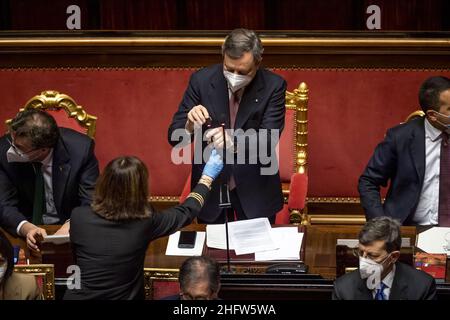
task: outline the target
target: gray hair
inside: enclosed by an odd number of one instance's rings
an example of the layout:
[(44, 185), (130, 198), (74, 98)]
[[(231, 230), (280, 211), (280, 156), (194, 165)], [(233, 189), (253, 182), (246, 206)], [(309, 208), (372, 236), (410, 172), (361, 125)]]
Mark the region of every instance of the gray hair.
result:
[(253, 31), (241, 28), (233, 30), (226, 38), (222, 46), (222, 55), (226, 55), (234, 59), (240, 58), (246, 52), (251, 52), (256, 62), (260, 62), (262, 58), (262, 54), (264, 50), (260, 39), (257, 34)]
[(395, 251), (400, 250), (401, 246), (401, 238), (400, 225), (399, 221), (387, 216), (377, 217), (371, 220), (367, 221), (363, 228), (359, 234), (359, 242), (363, 245), (368, 245), (373, 242), (381, 240), (385, 242), (385, 248), (388, 253)]

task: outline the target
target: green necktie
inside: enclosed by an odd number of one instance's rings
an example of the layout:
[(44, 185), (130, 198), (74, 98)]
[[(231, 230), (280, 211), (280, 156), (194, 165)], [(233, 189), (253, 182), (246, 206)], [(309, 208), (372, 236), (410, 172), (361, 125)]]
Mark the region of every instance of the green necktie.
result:
[(33, 214), (32, 221), (34, 225), (43, 225), (43, 216), (46, 212), (46, 203), (45, 194), (44, 179), (43, 174), (41, 168), (43, 163), (38, 162), (34, 162), (33, 165), (35, 173), (35, 188), (34, 193), (33, 210)]

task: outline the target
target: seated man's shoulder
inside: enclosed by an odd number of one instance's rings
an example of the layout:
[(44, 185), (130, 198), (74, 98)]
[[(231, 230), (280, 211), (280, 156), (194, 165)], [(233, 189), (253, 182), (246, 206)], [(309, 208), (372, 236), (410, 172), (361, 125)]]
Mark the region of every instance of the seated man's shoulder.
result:
[(359, 269), (355, 269), (357, 270), (352, 271), (341, 276), (337, 278), (335, 282), (335, 286), (344, 286), (353, 285), (359, 281), (361, 280)]
[(396, 272), (401, 272), (404, 276), (410, 278), (417, 283), (417, 281), (422, 282), (430, 282), (430, 283), (435, 281), (433, 277), (424, 271), (418, 270), (409, 265), (404, 263), (398, 262), (396, 265), (398, 271)]
[(59, 129), (61, 136), (66, 142), (73, 143), (90, 143), (92, 140), (89, 136), (85, 134), (69, 128), (60, 127)]
[(414, 119), (407, 122), (401, 123), (395, 126), (390, 128), (388, 131), (395, 135), (406, 135), (409, 137), (414, 130), (418, 128), (423, 128), (423, 124), (424, 120), (423, 118), (416, 118), (418, 119)]

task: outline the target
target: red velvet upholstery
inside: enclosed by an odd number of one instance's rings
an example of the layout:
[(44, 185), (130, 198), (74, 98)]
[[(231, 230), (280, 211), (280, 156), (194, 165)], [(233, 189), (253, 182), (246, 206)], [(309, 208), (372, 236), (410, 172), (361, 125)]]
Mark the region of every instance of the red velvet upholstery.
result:
[(158, 300), (166, 297), (175, 295), (179, 294), (180, 290), (179, 282), (178, 281), (158, 280), (153, 280), (153, 295), (152, 299), (154, 300)]
[[(44, 69), (0, 70), (0, 86), (3, 91), (0, 119), (11, 119), (28, 99), (41, 91), (51, 89), (68, 94), (79, 104), (87, 107), (88, 111), (99, 118), (96, 133), (96, 153), (102, 167), (114, 157), (126, 154), (138, 155), (148, 165), (150, 173), (150, 191), (152, 195), (180, 195), (191, 168), (189, 164), (175, 166), (170, 159), (171, 148), (167, 141), (167, 128), (186, 88), (192, 69)], [(382, 140), (387, 129), (403, 121), (407, 115), (418, 108), (417, 96), (418, 88), (425, 78), (437, 74), (450, 77), (450, 70), (411, 70), (377, 69), (370, 70), (354, 69), (289, 69), (287, 70), (273, 70), (285, 78), (290, 92), (302, 81), (307, 83), (310, 91), (308, 117), (308, 197), (341, 196), (358, 196), (357, 181), (378, 142)], [(283, 134), (290, 132), (287, 127)], [(285, 170), (281, 166), (282, 176)]]
[(182, 191), (180, 198), (180, 203), (184, 202), (185, 200), (189, 194), (191, 190), (191, 174), (189, 174)]
[(87, 129), (81, 126), (77, 120), (73, 118), (68, 117), (67, 113), (64, 110), (60, 109), (58, 110), (46, 110), (46, 112), (52, 115), (55, 119), (59, 127), (62, 127), (69, 128), (81, 133), (87, 134)]
[(291, 175), (290, 183), (289, 196), (288, 200), (288, 204), (284, 204), (283, 209), (277, 213), (275, 224), (290, 224), (290, 211), (295, 209), (296, 210), (300, 210), (305, 207), (306, 197), (308, 189), (308, 176), (305, 174), (295, 173)]

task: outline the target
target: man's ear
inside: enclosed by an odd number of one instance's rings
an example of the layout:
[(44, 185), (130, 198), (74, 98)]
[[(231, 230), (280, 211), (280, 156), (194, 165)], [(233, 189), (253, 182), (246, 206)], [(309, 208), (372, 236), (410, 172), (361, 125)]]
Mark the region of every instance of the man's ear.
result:
[(393, 262), (393, 263), (398, 262), (396, 261), (400, 258), (400, 254), (401, 254), (399, 250), (395, 251), (394, 250), (391, 254), (391, 258)]

